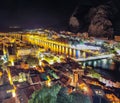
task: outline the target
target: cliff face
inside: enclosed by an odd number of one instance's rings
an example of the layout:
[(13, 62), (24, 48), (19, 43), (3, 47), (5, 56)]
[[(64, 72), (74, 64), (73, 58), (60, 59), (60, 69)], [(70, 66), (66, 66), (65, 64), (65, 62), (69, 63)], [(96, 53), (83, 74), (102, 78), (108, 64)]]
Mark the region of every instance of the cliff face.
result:
[[(77, 6), (73, 13), (70, 19), (70, 21), (69, 23), (71, 27), (78, 28), (80, 29), (76, 31), (84, 31), (82, 30), (88, 31), (90, 35), (100, 37), (110, 37), (110, 38), (114, 35), (112, 34), (116, 34), (120, 33), (120, 20), (118, 19), (120, 16), (120, 1), (118, 0), (98, 0), (100, 1), (96, 0), (80, 0), (79, 6), (78, 4)], [(73, 18), (73, 17), (78, 21), (77, 23), (72, 19), (71, 18)]]

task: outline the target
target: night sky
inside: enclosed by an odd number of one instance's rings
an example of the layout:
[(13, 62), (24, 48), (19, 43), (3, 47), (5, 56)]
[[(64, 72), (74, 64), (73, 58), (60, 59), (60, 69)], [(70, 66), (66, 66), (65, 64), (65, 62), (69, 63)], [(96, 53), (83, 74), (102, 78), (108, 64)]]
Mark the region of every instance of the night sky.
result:
[[(54, 26), (61, 25), (65, 22), (64, 21), (66, 22), (66, 18), (70, 18), (69, 17), (73, 11), (78, 2), (76, 1), (68, 3), (67, 2), (54, 0), (49, 1), (45, 0), (41, 1), (35, 0), (2, 0), (2, 2), (0, 4), (0, 27), (6, 27), (11, 26), (18, 25), (26, 27), (31, 27), (48, 26)], [(65, 14), (67, 13), (68, 15)]]
[[(8, 28), (10, 26), (19, 26), (23, 28), (27, 28), (44, 27), (50, 27), (66, 28), (66, 25), (68, 25), (69, 19), (73, 12), (76, 7), (77, 6), (79, 5), (80, 10), (78, 10), (84, 14), (80, 14), (79, 16), (81, 16), (85, 14), (89, 8), (97, 6), (101, 4), (105, 4), (108, 0), (71, 0), (0, 0), (0, 30)], [(119, 10), (120, 5), (119, 0), (114, 0), (115, 5), (118, 9)], [(116, 18), (119, 18), (119, 14), (117, 14)], [(87, 10), (85, 9), (88, 8)]]

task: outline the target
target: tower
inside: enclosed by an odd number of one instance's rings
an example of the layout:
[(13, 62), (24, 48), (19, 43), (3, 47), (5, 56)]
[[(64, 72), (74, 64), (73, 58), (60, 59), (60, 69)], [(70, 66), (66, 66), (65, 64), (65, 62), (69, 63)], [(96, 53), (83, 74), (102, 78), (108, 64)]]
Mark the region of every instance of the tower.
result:
[(75, 85), (78, 81), (79, 75), (78, 76), (78, 71), (74, 70), (73, 71), (73, 82)]

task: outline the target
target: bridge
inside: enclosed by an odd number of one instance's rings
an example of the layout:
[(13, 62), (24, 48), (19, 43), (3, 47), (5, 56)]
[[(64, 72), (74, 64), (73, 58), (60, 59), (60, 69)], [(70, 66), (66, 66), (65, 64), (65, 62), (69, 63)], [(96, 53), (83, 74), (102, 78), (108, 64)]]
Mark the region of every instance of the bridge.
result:
[(113, 54), (109, 54), (107, 55), (101, 55), (92, 57), (84, 58), (77, 58), (79, 59), (72, 58), (76, 61), (79, 62), (82, 61), (80, 62), (84, 61), (87, 61), (100, 59), (111, 58), (115, 55)]

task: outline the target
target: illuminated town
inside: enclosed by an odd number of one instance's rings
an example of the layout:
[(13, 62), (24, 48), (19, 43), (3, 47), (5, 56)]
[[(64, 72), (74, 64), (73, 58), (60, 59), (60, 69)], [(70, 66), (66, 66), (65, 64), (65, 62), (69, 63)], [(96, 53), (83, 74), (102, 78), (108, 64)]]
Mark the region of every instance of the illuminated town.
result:
[[(113, 40), (104, 39), (104, 38), (98, 39), (100, 38), (88, 37), (88, 32), (74, 34), (76, 33), (65, 31), (56, 32), (53, 30), (38, 28), (40, 29), (30, 29), (18, 32), (0, 32), (0, 66), (1, 64), (0, 71), (0, 103), (120, 103), (120, 81), (119, 77), (120, 67), (119, 62), (120, 64), (120, 43), (117, 39)], [(115, 71), (116, 77), (112, 75)]]

